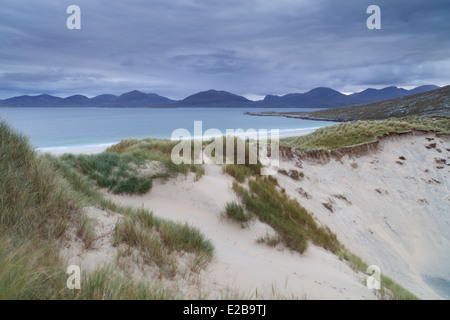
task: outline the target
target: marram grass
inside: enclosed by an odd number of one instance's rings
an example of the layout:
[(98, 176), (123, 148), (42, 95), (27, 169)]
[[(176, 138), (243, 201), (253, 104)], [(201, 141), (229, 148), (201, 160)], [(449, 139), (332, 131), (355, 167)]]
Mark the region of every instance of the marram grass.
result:
[(406, 118), (392, 118), (385, 120), (346, 122), (318, 129), (312, 133), (302, 136), (286, 138), (281, 140), (280, 143), (289, 146), (304, 150), (319, 149), (334, 149), (377, 141), (377, 137), (392, 132), (400, 133), (415, 130), (431, 130), (442, 133), (450, 133), (450, 117), (408, 117)]
[[(104, 198), (92, 180), (71, 165), (70, 155), (65, 159), (35, 153), (27, 138), (17, 133), (4, 122), (0, 120), (0, 299), (176, 299), (180, 296), (175, 292), (150, 279), (131, 279), (118, 272), (114, 265), (99, 269), (91, 274), (82, 273), (81, 290), (70, 290), (65, 286), (69, 274), (66, 274), (67, 262), (58, 254), (68, 226), (76, 226), (77, 235), (84, 241), (86, 249), (94, 242), (93, 221), (83, 214), (83, 206), (98, 205), (121, 214), (131, 221), (136, 218), (153, 220), (159, 231), (160, 245), (165, 252), (185, 251), (198, 256), (192, 268), (200, 268), (210, 261), (214, 251), (212, 244), (196, 229), (184, 224), (173, 223), (153, 216), (151, 212), (120, 206)], [(118, 237), (123, 236), (120, 225), (115, 231)], [(113, 162), (118, 159), (114, 155)]]

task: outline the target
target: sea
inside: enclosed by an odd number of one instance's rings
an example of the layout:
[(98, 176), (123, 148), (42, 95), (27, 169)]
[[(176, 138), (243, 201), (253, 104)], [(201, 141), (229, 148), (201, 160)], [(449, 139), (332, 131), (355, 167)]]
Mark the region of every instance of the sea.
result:
[(217, 129), (225, 134), (227, 129), (232, 130), (241, 129), (245, 131), (249, 129), (259, 130), (264, 129), (280, 129), (280, 136), (284, 136), (311, 132), (321, 127), (334, 124), (334, 122), (305, 120), (282, 117), (256, 116), (246, 115), (245, 112), (274, 111), (284, 112), (303, 111), (314, 111), (319, 109), (307, 109), (279, 108), (275, 109), (243, 108), (0, 108), (0, 118), (5, 121), (16, 130), (27, 136), (32, 144), (38, 151), (54, 153), (99, 151), (126, 138), (144, 138), (148, 137), (163, 138), (170, 138), (175, 129), (186, 129), (194, 137), (194, 121), (202, 121), (202, 133), (209, 129)]

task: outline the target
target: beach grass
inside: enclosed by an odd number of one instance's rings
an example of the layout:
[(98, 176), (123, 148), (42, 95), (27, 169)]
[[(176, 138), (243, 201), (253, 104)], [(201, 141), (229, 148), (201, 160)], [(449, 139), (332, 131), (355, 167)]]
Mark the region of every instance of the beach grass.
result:
[[(403, 300), (419, 300), (419, 298), (410, 292), (390, 278), (382, 274), (380, 275), (381, 289), (380, 294), (381, 294), (380, 298), (384, 299)], [(359, 257), (344, 248), (342, 248), (337, 252), (337, 256), (342, 260), (347, 261), (354, 270), (366, 273), (369, 266)]]
[(161, 162), (165, 167), (167, 171), (167, 176), (174, 176), (180, 173), (185, 174), (192, 172), (196, 174), (197, 179), (201, 178), (205, 171), (200, 164), (194, 164), (194, 158), (195, 154), (194, 149), (194, 142), (190, 141), (191, 149), (191, 164), (182, 163), (178, 165), (173, 162), (171, 157), (173, 148), (181, 142), (177, 141), (173, 141), (166, 139), (146, 138), (144, 139), (125, 139), (118, 143), (110, 147), (105, 151), (110, 152), (115, 152), (123, 156), (128, 155), (136, 162), (155, 161)]
[[(180, 173), (185, 174), (191, 172), (195, 172), (197, 181), (204, 173), (204, 169), (201, 165), (193, 164), (185, 164), (175, 165), (171, 158), (171, 151), (178, 142), (162, 139), (147, 138), (142, 140), (136, 139), (126, 139), (115, 145), (108, 148), (107, 151), (99, 154), (85, 155), (80, 155), (66, 154), (61, 156), (60, 159), (71, 167), (76, 169), (96, 182), (99, 187), (103, 188), (107, 188), (109, 192), (116, 194), (143, 194), (151, 190), (153, 178), (166, 178), (173, 177)], [(148, 166), (157, 166), (153, 170)]]
[[(169, 299), (179, 298), (176, 293), (149, 279), (132, 279), (122, 274), (114, 264), (91, 273), (82, 272), (82, 290), (69, 290), (66, 286), (68, 275), (66, 271), (67, 263), (60, 253), (61, 247), (66, 240), (66, 233), (69, 227), (74, 227), (85, 248), (89, 250), (94, 240), (94, 222), (83, 213), (83, 207), (96, 205), (121, 214), (129, 221), (140, 219), (153, 219), (159, 232), (160, 246), (166, 252), (186, 252), (200, 257), (194, 267), (205, 266), (210, 260), (214, 251), (212, 244), (196, 229), (184, 224), (175, 223), (155, 217), (149, 211), (120, 206), (104, 198), (93, 181), (71, 165), (70, 161), (48, 155), (39, 155), (34, 151), (27, 138), (16, 132), (1, 120), (0, 125), (0, 299)], [(121, 234), (122, 228), (119, 224), (115, 231), (118, 238)]]
[(306, 209), (299, 205), (297, 201), (288, 198), (287, 194), (278, 191), (277, 187), (276, 180), (265, 177), (250, 178), (248, 182), (249, 191), (236, 181), (233, 184), (233, 189), (241, 199), (246, 209), (258, 217), (261, 221), (265, 222), (274, 228), (280, 236), (283, 242), (288, 248), (302, 253), (306, 251), (309, 241), (334, 253), (341, 247), (336, 237), (329, 229), (318, 226), (312, 216), (308, 213)]
[[(82, 290), (70, 290), (66, 288), (66, 262), (59, 254), (68, 226), (75, 226), (79, 237), (84, 242), (85, 248), (90, 248), (94, 240), (93, 221), (83, 214), (82, 207), (94, 205), (122, 214), (123, 218), (114, 231), (114, 238), (117, 245), (123, 244), (147, 254), (149, 264), (157, 263), (163, 275), (172, 275), (178, 271), (177, 253), (183, 252), (194, 256), (190, 267), (193, 272), (201, 270), (213, 257), (214, 249), (211, 243), (196, 229), (182, 223), (175, 223), (156, 217), (147, 210), (120, 206), (104, 198), (97, 188), (98, 181), (92, 179), (68, 159), (36, 154), (26, 138), (12, 130), (5, 122), (0, 123), (0, 299), (172, 299), (180, 297), (174, 291), (154, 283), (149, 279), (132, 279), (120, 273), (113, 264), (89, 274), (82, 272)], [(332, 233), (326, 228), (318, 226), (310, 214), (295, 201), (279, 190), (276, 178), (258, 176), (260, 165), (241, 165), (249, 189), (245, 188), (236, 178), (233, 188), (243, 202), (241, 207), (273, 227), (280, 235), (280, 240), (288, 247), (301, 253), (305, 251), (310, 242), (334, 252), (357, 270), (365, 272), (367, 266), (362, 260), (345, 250)], [(386, 298), (403, 299), (415, 299), (416, 297), (387, 277), (382, 276), (382, 285), (390, 291)], [(127, 141), (116, 150), (107, 151), (121, 156), (140, 143)], [(148, 161), (148, 155), (131, 159)], [(240, 212), (239, 205), (232, 210)], [(186, 173), (193, 168), (186, 166)], [(168, 148), (165, 141), (162, 148)], [(162, 152), (167, 154), (168, 149)]]
[(243, 206), (235, 201), (233, 201), (227, 203), (223, 214), (226, 218), (236, 222), (240, 223), (244, 226), (251, 219), (251, 215), (245, 212)]
[(156, 176), (148, 175), (143, 175), (139, 174), (137, 167), (134, 163), (132, 157), (128, 155), (122, 156), (113, 152), (105, 152), (100, 154), (90, 155), (78, 155), (66, 154), (61, 157), (62, 161), (69, 163), (72, 167), (77, 168), (91, 179), (96, 181), (99, 187), (103, 188), (107, 188), (109, 192), (116, 194), (142, 194), (147, 192), (152, 187), (152, 179)]
[(118, 223), (114, 235), (115, 245), (122, 243), (126, 244), (141, 251), (144, 261), (148, 264), (156, 264), (159, 268), (162, 275), (173, 277), (177, 272), (178, 268), (176, 256), (175, 254), (181, 252), (190, 253), (196, 255), (193, 259), (196, 263), (190, 266), (193, 271), (197, 271), (206, 266), (213, 256), (214, 252), (214, 248), (211, 242), (205, 239), (202, 233), (197, 229), (191, 228), (185, 223), (178, 223), (160, 219), (145, 210), (136, 210), (133, 214), (129, 215)]
[(443, 116), (441, 117), (416, 117), (394, 118), (383, 120), (364, 121), (346, 122), (330, 126), (320, 128), (309, 134), (302, 136), (281, 139), (280, 144), (289, 146), (304, 150), (321, 149), (325, 149), (329, 150), (361, 144), (373, 142), (381, 135), (393, 132), (400, 133), (415, 130), (435, 131), (441, 133), (450, 133), (450, 117)]

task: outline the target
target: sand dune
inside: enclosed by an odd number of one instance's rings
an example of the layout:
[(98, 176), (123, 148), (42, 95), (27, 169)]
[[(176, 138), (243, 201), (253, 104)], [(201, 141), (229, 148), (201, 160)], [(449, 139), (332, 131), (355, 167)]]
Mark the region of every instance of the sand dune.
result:
[[(325, 164), (313, 158), (294, 159), (281, 165), (284, 170), (297, 169), (301, 166), (306, 178), (301, 181), (296, 181), (278, 173), (279, 184), (287, 189), (288, 194), (296, 199), (323, 223), (331, 228), (348, 248), (369, 263), (379, 265), (382, 271), (421, 298), (449, 298), (428, 285), (424, 280), (428, 277), (450, 279), (450, 172), (450, 137), (416, 132), (404, 135), (395, 135), (381, 140), (376, 149), (365, 155), (346, 156), (339, 160), (334, 159)], [(305, 192), (310, 196), (305, 198)]]
[[(382, 272), (422, 298), (446, 298), (445, 293), (429, 285), (427, 277), (447, 280), (450, 263), (450, 196), (449, 187), (450, 137), (426, 133), (416, 133), (390, 136), (367, 148), (356, 148), (345, 156), (330, 160), (319, 153), (304, 154), (282, 159), (277, 179), (286, 192), (309, 210), (320, 223), (329, 226), (343, 244), (370, 264), (379, 265)], [(121, 204), (147, 208), (162, 218), (185, 222), (200, 229), (213, 243), (216, 249), (214, 261), (196, 277), (195, 282), (181, 279), (176, 286), (185, 298), (223, 298), (235, 293), (244, 298), (342, 299), (377, 299), (376, 295), (364, 285), (367, 275), (355, 271), (337, 257), (324, 249), (311, 245), (303, 255), (280, 246), (272, 247), (257, 242), (258, 238), (277, 234), (271, 227), (255, 219), (245, 228), (222, 217), (226, 203), (238, 199), (231, 188), (233, 179), (222, 172), (221, 166), (205, 165), (206, 174), (197, 182), (193, 174), (166, 181), (155, 180), (152, 190), (143, 196), (115, 195), (104, 192), (107, 197)], [(114, 251), (104, 240), (98, 244), (102, 252), (78, 252), (77, 257), (93, 268), (99, 263), (107, 263), (109, 254)], [(110, 229), (110, 215), (91, 207), (92, 215)], [(281, 173), (300, 169), (306, 176), (300, 180), (295, 180)]]
[(270, 226), (254, 220), (247, 229), (221, 218), (226, 202), (237, 199), (231, 189), (232, 179), (222, 173), (221, 167), (207, 165), (205, 176), (195, 183), (193, 176), (183, 177), (165, 182), (156, 182), (151, 191), (143, 196), (126, 196), (108, 195), (109, 198), (122, 204), (148, 208), (159, 216), (177, 221), (187, 221), (190, 225), (198, 227), (213, 243), (216, 249), (216, 257), (212, 264), (200, 275), (201, 286), (214, 297), (219, 297), (227, 289), (238, 291), (246, 297), (252, 297), (310, 299), (376, 299), (376, 297), (363, 283), (365, 275), (356, 273), (334, 255), (320, 248), (312, 246), (303, 255), (281, 248), (273, 248), (256, 242), (257, 238), (276, 233)]

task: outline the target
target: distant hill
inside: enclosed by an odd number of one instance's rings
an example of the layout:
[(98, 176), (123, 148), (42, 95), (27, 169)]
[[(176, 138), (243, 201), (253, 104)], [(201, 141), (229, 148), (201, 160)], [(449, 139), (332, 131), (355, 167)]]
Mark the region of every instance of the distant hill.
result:
[(114, 101), (117, 100), (118, 96), (110, 94), (104, 94), (100, 95), (90, 99), (90, 104), (91, 106), (100, 107), (107, 107), (113, 105)]
[(352, 105), (363, 104), (389, 99), (403, 97), (439, 88), (433, 85), (426, 85), (409, 90), (393, 87), (389, 87), (382, 89), (369, 89), (349, 95), (345, 95), (331, 88), (321, 87), (313, 89), (305, 93), (293, 93), (282, 96), (268, 95), (261, 101), (251, 101), (242, 96), (224, 91), (210, 90), (197, 93), (177, 101), (152, 93), (145, 93), (135, 90), (118, 96), (110, 94), (104, 94), (91, 98), (81, 95), (75, 95), (65, 98), (56, 97), (46, 94), (35, 96), (21, 96), (0, 100), (0, 107), (112, 107), (116, 108), (137, 107), (232, 107), (253, 108), (257, 107), (264, 108), (334, 108)]
[(62, 105), (64, 99), (46, 94), (35, 96), (28, 96), (28, 95), (10, 98), (5, 100), (0, 101), (0, 106), (17, 107), (25, 107), (29, 106), (36, 107), (54, 107)]
[(63, 99), (62, 104), (69, 107), (72, 106), (77, 106), (87, 104), (85, 105), (89, 104), (90, 100), (88, 97), (81, 95), (74, 95)]
[(267, 104), (273, 104), (282, 107), (311, 108), (333, 108), (342, 106), (352, 104), (353, 100), (348, 96), (341, 93), (333, 89), (324, 87), (319, 87), (305, 93), (295, 93), (282, 96), (277, 96), (269, 95), (262, 101)]
[(244, 97), (237, 95), (225, 91), (207, 90), (209, 91), (200, 92), (190, 96), (176, 103), (176, 106), (187, 107), (253, 107), (253, 102), (249, 100)]
[(267, 95), (263, 101), (264, 104), (273, 104), (280, 107), (315, 108), (333, 108), (358, 104), (364, 104), (372, 102), (396, 98), (402, 97), (440, 88), (438, 86), (430, 85), (424, 85), (411, 90), (408, 90), (396, 87), (389, 87), (381, 89), (372, 89), (370, 88), (360, 92), (349, 95), (345, 95), (337, 91), (330, 88), (322, 87), (317, 88), (305, 93), (299, 93), (289, 94), (282, 96)]
[(432, 90), (440, 88), (438, 86), (430, 85), (424, 85), (411, 90), (404, 89), (393, 86), (384, 88), (379, 90), (370, 88), (360, 92), (349, 95), (349, 96), (354, 103), (352, 104), (364, 104), (384, 100), (398, 98), (407, 96)]
[(121, 95), (110, 103), (115, 107), (135, 107), (156, 106), (164, 106), (169, 105), (175, 101), (168, 98), (152, 93), (147, 94), (136, 90), (129, 92)]
[(46, 94), (37, 96), (23, 96), (15, 97), (0, 101), (0, 106), (9, 107), (144, 107), (167, 106), (171, 105), (175, 101), (165, 97), (152, 93), (147, 94), (136, 90), (118, 96), (109, 94), (101, 95), (91, 98), (81, 95), (74, 95), (63, 99)]
[(446, 86), (441, 88), (400, 98), (380, 101), (362, 105), (357, 105), (311, 112), (275, 112), (249, 113), (253, 115), (268, 116), (283, 116), (302, 119), (321, 120), (349, 121), (358, 120), (377, 120), (386, 119), (391, 117), (422, 116), (450, 116), (450, 86)]

